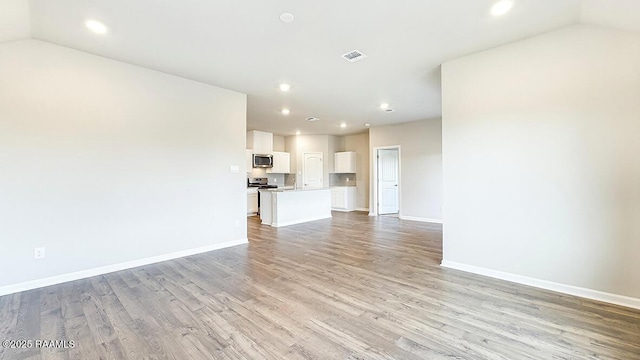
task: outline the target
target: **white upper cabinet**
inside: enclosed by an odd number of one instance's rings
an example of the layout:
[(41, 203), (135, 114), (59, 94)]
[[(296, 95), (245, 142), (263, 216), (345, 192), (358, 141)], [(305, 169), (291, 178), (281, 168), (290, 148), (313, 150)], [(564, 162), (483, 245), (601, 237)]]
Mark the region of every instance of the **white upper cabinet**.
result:
[(334, 169), (334, 173), (357, 173), (356, 164), (356, 152), (350, 151), (348, 152), (339, 152), (335, 153)]
[(253, 154), (273, 154), (273, 134), (271, 133), (253, 130), (248, 132), (247, 133), (247, 147), (253, 150)]
[(273, 152), (273, 167), (267, 169), (267, 173), (286, 174), (290, 173), (290, 154), (285, 152)]

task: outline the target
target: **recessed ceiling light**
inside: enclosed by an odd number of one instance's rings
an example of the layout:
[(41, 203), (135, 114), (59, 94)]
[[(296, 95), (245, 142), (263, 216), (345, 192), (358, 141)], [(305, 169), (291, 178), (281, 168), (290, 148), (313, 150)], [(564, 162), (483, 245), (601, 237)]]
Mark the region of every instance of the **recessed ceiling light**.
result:
[(384, 110), (385, 109), (389, 108), (389, 104), (386, 103), (382, 103), (380, 106), (380, 108)]
[(341, 128), (346, 128), (347, 126), (347, 124), (345, 123), (343, 123), (341, 124), (340, 125)]
[(107, 33), (108, 29), (103, 23), (93, 20), (88, 20), (85, 22), (85, 26), (94, 33), (103, 34)]
[(295, 18), (293, 14), (284, 12), (280, 16), (280, 20), (285, 23), (289, 23), (293, 22)]
[(284, 92), (289, 91), (290, 89), (290, 85), (285, 83), (283, 83), (279, 85), (280, 90)]
[(300, 131), (296, 131), (296, 135), (301, 135), (301, 132)]
[(285, 108), (281, 110), (281, 113), (284, 115), (288, 115), (290, 114), (290, 110), (286, 108)]
[(491, 9), (491, 14), (494, 16), (500, 16), (505, 14), (511, 10), (514, 4), (514, 0), (500, 0), (493, 5)]
[(365, 127), (370, 127), (370, 123), (365, 123), (365, 125), (364, 123)]

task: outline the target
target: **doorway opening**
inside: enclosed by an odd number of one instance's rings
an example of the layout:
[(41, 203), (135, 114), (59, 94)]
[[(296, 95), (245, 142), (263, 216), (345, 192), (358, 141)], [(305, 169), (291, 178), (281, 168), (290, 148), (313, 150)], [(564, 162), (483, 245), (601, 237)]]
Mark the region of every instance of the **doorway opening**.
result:
[(384, 215), (399, 216), (401, 208), (400, 193), (401, 195), (400, 167), (400, 156), (401, 150), (399, 144), (398, 146), (380, 147), (374, 149), (374, 192), (373, 190), (374, 198), (373, 215)]

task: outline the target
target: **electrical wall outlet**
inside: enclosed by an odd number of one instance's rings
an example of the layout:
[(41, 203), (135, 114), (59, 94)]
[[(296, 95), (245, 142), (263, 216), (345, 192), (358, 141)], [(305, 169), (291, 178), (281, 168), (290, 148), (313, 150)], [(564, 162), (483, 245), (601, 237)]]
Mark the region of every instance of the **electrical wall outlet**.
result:
[(45, 248), (43, 247), (39, 247), (34, 249), (34, 259), (44, 259), (45, 257)]

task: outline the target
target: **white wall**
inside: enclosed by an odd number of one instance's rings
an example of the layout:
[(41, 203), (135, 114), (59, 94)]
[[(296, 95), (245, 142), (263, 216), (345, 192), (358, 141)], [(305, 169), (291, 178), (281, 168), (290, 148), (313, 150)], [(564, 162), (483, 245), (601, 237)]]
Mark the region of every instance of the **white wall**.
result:
[(631, 297), (640, 298), (640, 89), (640, 34), (578, 25), (452, 61), (443, 65), (444, 226), (444, 260), (542, 280)]
[[(379, 127), (370, 128), (370, 141), (372, 160), (375, 147), (401, 145), (401, 184), (400, 215), (404, 217), (417, 218), (424, 220), (442, 220), (442, 123), (440, 119), (433, 119)], [(371, 166), (371, 210), (373, 213), (375, 204), (374, 167)]]
[(0, 0), (0, 43), (29, 38), (31, 35), (31, 31), (29, 9), (29, 5), (27, 0)]
[(582, 0), (581, 13), (581, 22), (587, 24), (607, 26), (624, 30), (640, 31), (640, 1), (636, 0)]
[[(237, 240), (246, 239), (245, 141), (246, 103), (245, 95), (34, 40), (27, 40), (0, 44), (0, 249), (0, 293), (3, 286)], [(33, 260), (34, 247), (46, 246), (46, 260)], [(231, 174), (230, 165), (238, 165), (241, 171)]]

